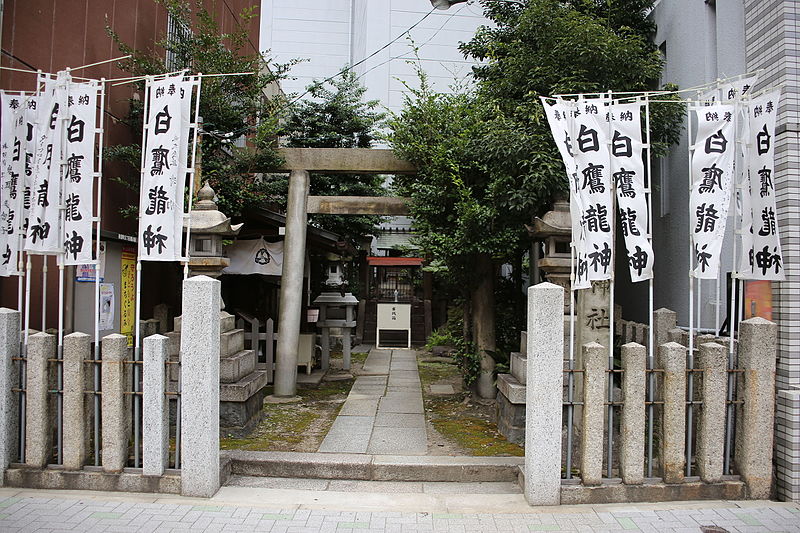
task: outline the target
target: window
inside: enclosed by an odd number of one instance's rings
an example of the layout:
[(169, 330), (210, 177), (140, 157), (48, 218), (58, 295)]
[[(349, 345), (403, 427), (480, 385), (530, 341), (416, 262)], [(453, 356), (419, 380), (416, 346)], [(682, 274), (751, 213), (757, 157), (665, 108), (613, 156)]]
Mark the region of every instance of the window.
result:
[(167, 71), (174, 71), (189, 67), (190, 63), (188, 55), (185, 49), (185, 44), (191, 37), (192, 33), (190, 27), (181, 20), (169, 13), (167, 24), (167, 47), (165, 63)]

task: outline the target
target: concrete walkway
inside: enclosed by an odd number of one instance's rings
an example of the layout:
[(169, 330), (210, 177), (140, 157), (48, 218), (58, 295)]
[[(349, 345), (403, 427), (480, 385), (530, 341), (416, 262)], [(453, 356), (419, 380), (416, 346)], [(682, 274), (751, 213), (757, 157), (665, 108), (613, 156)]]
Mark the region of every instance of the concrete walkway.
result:
[(390, 350), (372, 349), (363, 366), (362, 375), (357, 377), (345, 403), (318, 451), (324, 453), (350, 453), (380, 455), (427, 455), (427, 436), (420, 382), (415, 351), (406, 349)]
[(799, 505), (765, 501), (737, 502), (728, 501), (674, 502), (643, 504), (590, 505), (530, 508), (519, 494), (417, 494), (361, 492), (319, 492), (312, 490), (266, 489), (247, 487), (224, 487), (209, 500), (166, 495), (80, 491), (53, 491), (0, 488), (0, 531), (43, 532), (79, 531), (84, 532), (189, 532), (268, 531), (284, 533), (341, 533), (345, 532), (400, 533), (408, 531), (426, 531), (452, 533), (481, 532), (578, 531), (594, 532), (623, 530), (668, 532), (735, 531), (773, 531), (800, 532), (800, 509)]

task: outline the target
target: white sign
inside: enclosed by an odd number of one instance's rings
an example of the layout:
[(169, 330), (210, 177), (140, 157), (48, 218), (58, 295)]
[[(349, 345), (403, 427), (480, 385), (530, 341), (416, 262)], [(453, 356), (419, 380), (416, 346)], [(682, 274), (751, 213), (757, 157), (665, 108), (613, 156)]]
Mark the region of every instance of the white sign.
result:
[(17, 273), (20, 229), (22, 190), (24, 183), (22, 166), (23, 160), (22, 137), (23, 107), (22, 96), (0, 93), (1, 114), (0, 119), (0, 276), (9, 276)]
[(241, 275), (256, 274), (278, 276), (282, 274), (284, 242), (268, 243), (263, 238), (247, 240), (238, 240), (225, 248), (226, 253), (230, 259), (230, 265), (223, 270), (222, 274), (237, 274)]
[(77, 282), (95, 282), (99, 270), (99, 281), (103, 282), (106, 262), (106, 243), (102, 240), (99, 245), (100, 251), (99, 259), (95, 262), (76, 265), (76, 270), (75, 278)]
[(70, 83), (68, 87), (66, 130), (65, 134), (63, 186), (64, 226), (63, 234), (65, 255), (64, 265), (77, 265), (93, 261), (92, 246), (92, 207), (94, 187), (95, 161), (95, 139), (97, 112), (97, 82), (89, 83)]
[(648, 216), (648, 207), (644, 184), (644, 165), (642, 157), (641, 103), (612, 105), (608, 107), (608, 117), (612, 127), (610, 151), (611, 172), (617, 197), (619, 218), (619, 228), (625, 239), (627, 260), (632, 281), (636, 282), (651, 279), (654, 258), (651, 244), (648, 238), (650, 227)]
[(146, 127), (139, 209), (139, 228), (138, 232), (139, 258), (144, 261), (179, 261), (182, 257), (181, 249), (183, 233), (184, 200), (187, 165), (186, 159), (189, 124), (188, 112), (184, 111), (191, 99), (192, 82), (184, 82), (181, 75), (157, 81), (148, 80), (147, 89), (149, 108)]
[(377, 346), (381, 346), (381, 339), (380, 335), (382, 330), (403, 331), (407, 331), (407, 344), (410, 349), (411, 343), (411, 304), (391, 303), (377, 303), (377, 323), (376, 342)]
[(735, 138), (734, 105), (716, 105), (714, 106), (697, 106), (693, 108), (698, 121), (698, 129), (691, 160), (691, 171), (692, 185), (690, 194), (689, 217), (694, 257), (694, 276), (701, 279), (716, 279), (720, 268), (720, 259), (727, 217), (731, 199), (734, 164)]
[(743, 234), (743, 242), (747, 256), (747, 262), (742, 270), (747, 270), (746, 279), (781, 281), (785, 279), (783, 259), (776, 215), (776, 205), (774, 179), (775, 125), (780, 95), (780, 91), (776, 90), (750, 101), (746, 107), (748, 125), (745, 129), (746, 134), (748, 183), (742, 194), (748, 196), (742, 207), (748, 210), (750, 223), (748, 235)]
[(99, 322), (99, 330), (109, 330), (114, 328), (114, 314), (115, 302), (114, 285), (109, 283), (100, 283)]

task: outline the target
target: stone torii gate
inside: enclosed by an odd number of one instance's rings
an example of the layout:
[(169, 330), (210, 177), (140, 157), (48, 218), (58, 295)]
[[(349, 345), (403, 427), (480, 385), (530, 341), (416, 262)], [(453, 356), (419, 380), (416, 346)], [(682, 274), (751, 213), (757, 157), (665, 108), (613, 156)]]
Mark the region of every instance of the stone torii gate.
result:
[(396, 157), (392, 150), (384, 149), (334, 148), (286, 148), (279, 150), (286, 163), (276, 170), (290, 172), (286, 217), (286, 221), (279, 310), (279, 318), (274, 385), (274, 396), (282, 399), (296, 396), (297, 362), (302, 306), (302, 291), (306, 241), (307, 214), (312, 213), (364, 215), (408, 215), (407, 199), (394, 197), (365, 197), (309, 196), (310, 172), (368, 174), (413, 174), (417, 171), (413, 165)]

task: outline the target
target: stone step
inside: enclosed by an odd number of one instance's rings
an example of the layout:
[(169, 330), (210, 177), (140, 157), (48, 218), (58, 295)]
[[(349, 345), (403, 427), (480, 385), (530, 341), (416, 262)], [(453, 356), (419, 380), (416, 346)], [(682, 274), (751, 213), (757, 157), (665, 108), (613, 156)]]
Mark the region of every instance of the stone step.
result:
[(515, 377), (521, 384), (526, 385), (527, 381), (527, 356), (522, 352), (512, 352), (510, 359), (510, 369), (511, 375)]
[(234, 383), (220, 383), (220, 401), (227, 402), (245, 402), (263, 387), (267, 385), (267, 375), (266, 371), (255, 371)]
[(515, 377), (510, 374), (498, 374), (497, 379), (497, 384), (498, 392), (502, 393), (512, 404), (524, 404), (526, 401), (526, 385), (521, 384)]
[(220, 358), (220, 383), (234, 383), (238, 381), (255, 370), (256, 364), (256, 356), (254, 350), (243, 350), (232, 355)]
[(329, 480), (393, 481), (428, 482), (514, 482), (517, 477), (518, 467), (524, 463), (524, 457), (420, 456), (401, 456), (329, 453), (265, 452), (237, 450), (222, 450), (221, 457), (222, 461), (230, 460), (231, 474), (240, 476)]
[(233, 329), (220, 334), (220, 356), (223, 357), (229, 356), (238, 353), (244, 349), (244, 337), (245, 333), (244, 329)]
[(519, 494), (523, 491), (516, 481), (490, 482), (449, 482), (385, 481), (295, 478), (257, 477), (238, 475), (234, 475), (227, 481), (226, 486), (291, 490), (298, 490), (378, 494), (435, 494), (446, 495)]

